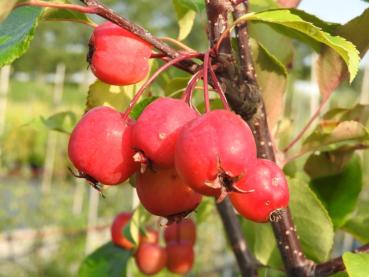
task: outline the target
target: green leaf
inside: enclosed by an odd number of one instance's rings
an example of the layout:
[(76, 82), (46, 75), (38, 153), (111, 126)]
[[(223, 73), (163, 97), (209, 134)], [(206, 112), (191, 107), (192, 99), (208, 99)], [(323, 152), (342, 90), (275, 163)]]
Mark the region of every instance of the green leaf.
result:
[(164, 91), (165, 91), (165, 95), (171, 97), (179, 98), (186, 88), (189, 80), (190, 80), (191, 76), (186, 76), (188, 77), (181, 77), (171, 78), (165, 86)]
[(38, 18), (41, 12), (41, 9), (36, 7), (22, 7), (16, 9), (7, 17), (5, 21), (1, 22), (0, 27), (0, 67), (12, 63), (16, 59), (23, 55), (27, 50), (33, 37), (34, 33), (36, 27), (38, 22)]
[(45, 118), (41, 117), (41, 120), (44, 125), (49, 129), (57, 131), (64, 133), (69, 134), (71, 133), (76, 123), (77, 119), (77, 117), (75, 113), (70, 111), (66, 111), (64, 112), (60, 112), (53, 115), (45, 119)]
[(311, 187), (318, 196), (328, 211), (333, 222), (335, 228), (338, 228), (344, 225), (354, 210), (357, 204), (359, 195), (363, 185), (361, 164), (358, 156), (355, 156), (340, 174), (333, 176), (325, 177), (313, 180), (311, 183)]
[(307, 257), (315, 261), (319, 262), (327, 260), (333, 245), (334, 232), (332, 222), (326, 209), (306, 183), (299, 179), (295, 178), (289, 178), (290, 202), (290, 207), (293, 219), (300, 237), (303, 250)]
[(243, 232), (244, 232), (248, 247), (255, 256), (258, 261), (264, 265), (268, 265), (274, 268), (278, 268), (282, 266), (282, 262), (276, 243), (272, 228), (270, 224), (263, 224), (252, 222), (248, 220), (242, 219), (241, 223)]
[(318, 127), (303, 143), (302, 148), (303, 152), (314, 151), (332, 151), (339, 148), (343, 145), (355, 145), (368, 142), (369, 140), (369, 133), (364, 125), (356, 121), (349, 120), (341, 122), (338, 123), (334, 121), (333, 122), (327, 121), (322, 121)]
[[(68, 10), (64, 9), (50, 8), (45, 8), (42, 14), (40, 19), (46, 21), (69, 21), (82, 23), (90, 25), (94, 25), (95, 23), (87, 17), (87, 15), (83, 13), (76, 11)], [(65, 0), (61, 1), (57, 1), (63, 3), (69, 4), (72, 2)]]
[(196, 212), (195, 214), (196, 218), (196, 222), (198, 222), (200, 224), (205, 221), (211, 215), (214, 210), (214, 199), (213, 199), (210, 197), (204, 197), (197, 208), (196, 207)]
[(176, 13), (177, 17), (177, 21), (179, 26), (179, 31), (178, 38), (176, 38), (180, 41), (185, 39), (190, 33), (192, 29), (194, 22), (196, 14), (196, 13), (193, 9), (189, 8), (181, 3), (183, 1), (179, 0), (172, 0)]
[(79, 277), (104, 277), (102, 276), (111, 277), (127, 277), (127, 264), (129, 260), (133, 253), (114, 245), (111, 241), (99, 248), (91, 254), (85, 258), (80, 267), (78, 274)]
[(367, 253), (357, 253), (345, 252), (342, 258), (348, 274), (351, 277), (360, 277), (367, 276), (369, 271), (369, 254)]
[(283, 64), (262, 45), (251, 38), (250, 43), (253, 55), (252, 54), (258, 83), (261, 89), (263, 98), (265, 104), (268, 117), (268, 122), (272, 130), (282, 114), (283, 108), (283, 97), (287, 84), (287, 71)]
[(205, 8), (205, 4), (203, 0), (177, 0), (178, 4), (181, 4), (182, 6), (192, 10), (196, 12), (200, 12), (204, 10)]
[(369, 240), (369, 200), (368, 198), (362, 198), (364, 199), (360, 199), (358, 203), (355, 211), (351, 218), (349, 219), (343, 227), (343, 229), (351, 234), (357, 239), (363, 242), (367, 243)]
[[(334, 89), (335, 90), (346, 77), (347, 75), (347, 68), (339, 55), (330, 48), (324, 47), (320, 53), (317, 70), (318, 82), (320, 90), (324, 98), (328, 98)], [(369, 28), (367, 27), (369, 24), (369, 9), (366, 9), (362, 14), (345, 24), (335, 29), (334, 34), (338, 35), (352, 42), (356, 47), (360, 53), (360, 57), (363, 57), (367, 51), (369, 46)]]
[[(240, 17), (238, 22), (235, 20), (234, 25), (243, 20), (262, 22), (271, 25), (278, 31), (282, 32), (283, 34), (297, 38), (301, 41), (309, 44), (318, 50), (320, 44), (326, 45), (334, 50), (345, 62), (348, 68), (350, 75), (350, 82), (356, 76), (358, 69), (360, 57), (358, 51), (352, 43), (339, 36), (334, 36), (327, 32), (331, 30), (331, 25), (319, 20), (313, 20), (315, 17), (294, 9), (278, 9), (274, 10), (271, 10), (248, 14)], [(321, 30), (323, 26), (327, 31)], [(312, 20), (312, 23), (306, 20)], [(315, 27), (314, 23), (319, 25)]]
[(127, 224), (125, 226), (122, 231), (123, 236), (126, 238), (136, 246), (138, 246), (139, 240), (139, 234), (141, 223), (141, 212), (142, 208), (138, 207), (137, 207), (133, 213), (131, 218)]
[(346, 150), (344, 146), (333, 151), (322, 152), (318, 152), (310, 155), (305, 164), (304, 167), (305, 172), (309, 175), (311, 179), (314, 179), (323, 177), (336, 175), (342, 172), (347, 164), (351, 160), (354, 150)]
[(135, 105), (130, 114), (130, 117), (134, 119), (138, 119), (138, 118), (146, 107), (147, 106), (152, 102), (160, 97), (154, 96), (151, 97), (145, 98)]
[[(291, 39), (279, 33), (275, 30), (266, 24), (254, 22), (249, 22), (248, 26), (250, 37), (255, 39), (259, 43), (263, 45), (268, 51), (285, 65), (285, 66), (291, 63), (294, 55), (294, 48)], [(249, 3), (250, 11), (254, 12), (258, 12), (269, 9), (274, 8), (279, 8), (279, 7), (274, 0), (250, 0)]]
[(357, 104), (357, 105), (351, 108), (336, 108), (332, 109), (323, 115), (323, 120), (337, 121), (336, 122), (351, 120), (357, 121), (365, 125), (366, 125), (367, 122), (369, 118), (369, 106), (367, 105)]
[(107, 84), (101, 81), (97, 80), (96, 82), (90, 85), (87, 98), (86, 105), (86, 111), (98, 106), (107, 106), (112, 107), (119, 111), (123, 111), (128, 105), (133, 97), (135, 92), (134, 85), (130, 86), (115, 86)]

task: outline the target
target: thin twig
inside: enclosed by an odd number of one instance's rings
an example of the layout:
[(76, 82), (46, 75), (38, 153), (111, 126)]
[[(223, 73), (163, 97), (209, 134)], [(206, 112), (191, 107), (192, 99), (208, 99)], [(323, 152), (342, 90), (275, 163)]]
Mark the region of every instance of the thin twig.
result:
[(15, 9), (16, 8), (24, 6), (33, 6), (49, 8), (53, 8), (71, 10), (77, 11), (83, 13), (93, 14), (97, 12), (97, 11), (96, 7), (85, 7), (78, 5), (70, 4), (56, 3), (43, 1), (35, 0), (29, 0), (31, 1), (21, 2), (15, 5)]
[[(344, 265), (342, 257), (337, 257), (327, 262), (320, 264), (316, 265), (315, 269), (314, 274), (313, 276), (318, 277), (323, 277), (332, 275), (338, 272), (346, 270), (345, 269), (345, 265)], [(369, 244), (366, 244), (351, 252), (356, 253), (365, 252), (369, 252)]]
[(315, 119), (319, 117), (320, 114), (322, 109), (326, 103), (327, 103), (329, 98), (324, 98), (326, 99), (323, 99), (317, 109), (303, 128), (295, 137), (282, 151), (285, 153), (289, 151), (303, 136), (308, 129), (315, 120)]
[(160, 40), (171, 43), (177, 46), (187, 52), (196, 52), (196, 50), (192, 48), (191, 48), (185, 44), (180, 41), (177, 40), (169, 37), (160, 37)]

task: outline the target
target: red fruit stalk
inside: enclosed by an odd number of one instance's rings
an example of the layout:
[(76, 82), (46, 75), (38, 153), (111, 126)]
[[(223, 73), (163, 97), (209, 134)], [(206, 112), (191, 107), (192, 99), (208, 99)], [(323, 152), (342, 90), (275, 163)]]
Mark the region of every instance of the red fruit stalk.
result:
[(199, 115), (184, 102), (178, 99), (166, 98), (160, 98), (148, 105), (138, 119), (133, 128), (132, 134), (133, 140), (133, 147), (138, 151), (135, 155), (136, 160), (144, 163), (151, 162), (154, 167), (165, 168), (174, 167), (174, 158), (175, 144), (179, 133), (182, 127), (188, 122), (196, 118)]
[(247, 171), (256, 160), (256, 145), (251, 131), (247, 124), (238, 116), (229, 111), (223, 110), (215, 110), (203, 115), (184, 126), (177, 140), (175, 155), (175, 165), (179, 174), (185, 181), (190, 186), (196, 191), (204, 195), (215, 196), (219, 199), (222, 199), (227, 191), (239, 190), (234, 184), (247, 173)]
[(68, 152), (69, 157), (73, 164), (82, 174), (90, 176), (97, 181), (107, 185), (116, 185), (123, 182), (129, 178), (138, 168), (132, 157), (134, 153), (131, 144), (131, 131), (133, 120), (123, 120), (120, 113), (109, 107), (96, 107), (85, 114), (75, 127), (69, 139)]
[(201, 200), (201, 195), (195, 192), (181, 180), (174, 168), (162, 169), (156, 171), (146, 170), (145, 173), (137, 173), (137, 182), (136, 187), (138, 196), (142, 205), (152, 214), (168, 218), (169, 222), (176, 221), (182, 218), (191, 212), (197, 207)]
[(255, 164), (241, 180), (237, 184), (240, 189), (249, 191), (249, 193), (242, 193), (234, 192), (230, 193), (230, 200), (237, 211), (246, 218), (258, 222), (266, 222), (269, 220), (272, 213), (277, 210), (288, 206), (289, 198), (288, 185), (283, 171), (273, 162), (269, 160), (259, 159)]
[(143, 40), (128, 31), (113, 23), (109, 22), (106, 22), (96, 27), (91, 37), (89, 45), (90, 49), (88, 58), (92, 70), (96, 77), (106, 83), (114, 85), (127, 85), (137, 83), (145, 78), (149, 71), (149, 66), (148, 59), (150, 58), (152, 46)]

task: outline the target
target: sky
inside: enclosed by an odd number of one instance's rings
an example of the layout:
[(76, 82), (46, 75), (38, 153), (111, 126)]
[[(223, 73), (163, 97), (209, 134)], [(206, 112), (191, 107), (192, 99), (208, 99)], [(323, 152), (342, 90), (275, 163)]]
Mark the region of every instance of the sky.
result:
[[(361, 14), (365, 9), (369, 8), (369, 3), (359, 0), (302, 0), (298, 8), (315, 15), (326, 21), (334, 22), (343, 24), (355, 17)], [(369, 66), (369, 53), (367, 53), (361, 63), (361, 66)]]
[(344, 23), (355, 17), (359, 15), (367, 8), (369, 8), (369, 3), (365, 2), (361, 0), (302, 0), (302, 1), (298, 8), (315, 15), (326, 21), (334, 22), (339, 23)]

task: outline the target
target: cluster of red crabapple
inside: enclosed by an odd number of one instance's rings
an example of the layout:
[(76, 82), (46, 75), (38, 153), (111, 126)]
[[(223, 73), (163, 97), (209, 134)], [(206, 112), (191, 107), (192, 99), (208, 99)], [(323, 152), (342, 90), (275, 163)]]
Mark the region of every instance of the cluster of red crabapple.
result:
[[(94, 184), (118, 185), (136, 173), (136, 190), (141, 203), (151, 214), (167, 218), (169, 222), (178, 221), (197, 208), (203, 195), (215, 197), (219, 203), (228, 195), (235, 209), (245, 218), (258, 222), (267, 222), (273, 212), (288, 205), (289, 195), (286, 179), (280, 168), (272, 161), (257, 158), (254, 137), (248, 125), (237, 115), (228, 109), (211, 111), (207, 91), (207, 79), (208, 72), (215, 78), (208, 52), (204, 59), (202, 70), (195, 74), (189, 84), (182, 99), (160, 98), (148, 105), (136, 121), (129, 117), (132, 108), (144, 90), (138, 92), (125, 112), (121, 113), (109, 107), (97, 107), (92, 109), (83, 116), (71, 134), (68, 151), (70, 159), (81, 175)], [(129, 85), (143, 80), (149, 71), (148, 59), (150, 58), (152, 46), (126, 30), (110, 22), (106, 22), (95, 28), (90, 41), (89, 59), (92, 71), (101, 80), (112, 85)], [(195, 78), (204, 80), (204, 101), (207, 108), (205, 113), (201, 114), (190, 105), (193, 85)], [(182, 59), (199, 56), (194, 54), (189, 54), (168, 62), (162, 68), (164, 69)], [(147, 82), (153, 81), (152, 76)], [(160, 68), (154, 75), (160, 73)]]
[(122, 212), (115, 217), (111, 227), (111, 237), (114, 244), (127, 250), (134, 251), (134, 259), (139, 270), (146, 275), (153, 275), (159, 272), (165, 267), (171, 272), (179, 274), (185, 274), (191, 270), (195, 256), (193, 248), (196, 240), (196, 227), (194, 223), (191, 219), (185, 219), (178, 223), (174, 223), (164, 228), (164, 240), (166, 245), (164, 248), (159, 245), (159, 232), (151, 227), (146, 228), (145, 233), (140, 232), (138, 246), (135, 248), (131, 241), (126, 238), (122, 231), (131, 219), (132, 213), (126, 212)]

